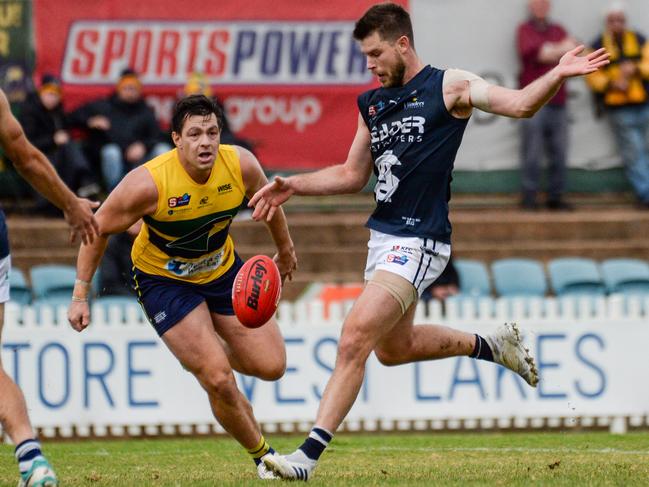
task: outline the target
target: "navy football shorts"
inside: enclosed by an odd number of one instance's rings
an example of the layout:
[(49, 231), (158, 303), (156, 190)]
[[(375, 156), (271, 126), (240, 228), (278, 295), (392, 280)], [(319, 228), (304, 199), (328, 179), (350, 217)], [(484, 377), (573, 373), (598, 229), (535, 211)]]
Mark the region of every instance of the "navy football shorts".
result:
[(210, 283), (204, 284), (195, 284), (169, 278), (147, 274), (136, 268), (133, 269), (133, 277), (138, 298), (150, 323), (151, 323), (160, 337), (205, 300), (210, 312), (225, 315), (234, 315), (232, 303), (232, 286), (237, 273), (243, 264), (241, 259), (235, 252), (235, 260), (231, 268), (224, 274)]

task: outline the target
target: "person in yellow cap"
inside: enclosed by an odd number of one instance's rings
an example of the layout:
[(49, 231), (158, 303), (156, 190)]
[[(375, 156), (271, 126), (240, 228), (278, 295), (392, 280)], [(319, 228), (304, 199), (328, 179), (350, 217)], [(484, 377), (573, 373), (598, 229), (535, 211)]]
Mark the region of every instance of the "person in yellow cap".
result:
[(218, 106), (222, 113), (221, 141), (225, 144), (236, 145), (241, 146), (254, 153), (254, 143), (247, 139), (240, 137), (232, 131), (227, 118), (226, 110), (221, 101), (214, 94), (207, 77), (203, 74), (198, 72), (194, 72), (189, 77), (182, 91), (182, 96), (198, 95), (202, 95), (213, 100)]
[(110, 97), (92, 102), (77, 109), (71, 116), (74, 122), (89, 129), (89, 144), (98, 154), (104, 183), (108, 191), (112, 190), (127, 172), (154, 157), (169, 150), (171, 145), (161, 142), (161, 131), (152, 109), (147, 105), (142, 96), (142, 85), (137, 73), (130, 69), (124, 69), (116, 84), (115, 91)]

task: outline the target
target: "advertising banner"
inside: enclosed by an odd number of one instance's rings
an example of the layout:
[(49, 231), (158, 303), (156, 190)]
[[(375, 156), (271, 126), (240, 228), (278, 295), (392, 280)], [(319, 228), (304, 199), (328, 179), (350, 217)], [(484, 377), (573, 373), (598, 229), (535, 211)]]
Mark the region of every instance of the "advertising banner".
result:
[[(365, 67), (365, 60), (351, 36), (354, 23), (375, 0), (335, 1), (302, 0), (201, 2), (197, 0), (178, 2), (170, 0), (132, 2), (128, 0), (34, 0), (34, 17), (37, 73), (60, 73), (64, 83), (66, 107), (73, 108), (86, 101), (110, 93), (121, 69), (131, 66), (142, 74), (147, 99), (164, 125), (168, 124), (173, 104), (189, 74), (196, 72), (206, 75), (226, 109), (233, 130), (251, 141), (263, 165), (270, 170), (297, 170), (317, 168), (344, 161), (357, 125), (356, 96), (377, 85)], [(520, 66), (515, 45), (516, 27), (528, 17), (526, 0), (499, 0), (499, 8), (484, 0), (401, 0), (412, 14), (416, 51), (424, 62), (440, 68), (462, 68), (478, 74), (493, 83), (516, 89)], [(568, 80), (569, 140), (568, 166), (596, 170), (619, 166), (621, 162), (606, 119), (595, 115), (591, 93), (582, 79)], [(456, 168), (469, 171), (512, 170), (520, 166), (520, 121), (475, 111), (456, 160)], [(562, 24), (571, 36), (588, 46), (603, 28), (604, 12), (610, 0), (553, 1), (549, 18)], [(644, 0), (627, 0), (629, 27), (649, 36), (649, 4)]]
[(154, 108), (162, 125), (168, 125), (174, 103), (191, 73), (200, 73), (207, 77), (217, 97), (223, 102), (232, 131), (251, 141), (260, 160), (267, 169), (307, 169), (344, 161), (357, 124), (356, 96), (374, 85), (364, 57), (352, 35), (355, 20), (374, 2), (370, 0), (350, 2), (339, 0), (326, 2), (281, 0), (269, 3), (261, 0), (241, 2), (163, 1), (93, 0), (81, 2), (77, 0), (35, 0), (34, 11), (37, 60), (36, 69), (39, 74), (46, 72), (60, 73), (63, 83), (66, 107), (70, 109), (111, 92), (121, 71), (129, 66), (141, 75), (147, 100)]
[[(643, 320), (593, 320), (528, 320), (523, 329), (531, 351), (536, 359), (541, 379), (537, 388), (531, 388), (512, 372), (494, 364), (463, 357), (392, 367), (382, 366), (372, 354), (368, 364), (364, 384), (348, 419), (352, 421), (503, 418), (563, 418), (649, 415), (649, 388), (644, 387), (649, 360), (643, 348), (649, 339), (649, 330)], [(215, 424), (205, 393), (191, 374), (182, 368), (147, 323), (134, 322), (118, 325), (95, 323), (80, 335), (66, 325), (20, 326), (9, 322), (3, 337), (2, 360), (5, 368), (25, 393), (33, 424), (40, 427), (75, 426)], [(288, 423), (314, 420), (320, 398), (333, 368), (340, 327), (335, 325), (296, 323), (282, 328), (287, 350), (287, 373), (278, 382), (268, 382), (237, 374), (238, 385), (253, 406), (257, 419), (263, 423)], [(459, 324), (461, 329), (487, 335), (498, 323), (480, 321), (478, 325)]]
[(5, 92), (11, 104), (18, 103), (25, 100), (27, 92), (31, 87), (32, 56), (31, 47), (31, 2), (22, 0), (0, 0), (0, 86)]

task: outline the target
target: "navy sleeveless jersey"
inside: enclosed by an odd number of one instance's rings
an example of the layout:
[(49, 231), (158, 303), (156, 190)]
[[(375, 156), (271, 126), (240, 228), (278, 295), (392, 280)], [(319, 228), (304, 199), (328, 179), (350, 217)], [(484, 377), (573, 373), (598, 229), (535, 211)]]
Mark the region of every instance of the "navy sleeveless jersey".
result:
[(371, 89), (358, 97), (359, 110), (371, 134), (371, 152), (374, 163), (374, 172), (377, 177), (375, 189), (376, 208), (366, 224), (370, 228), (390, 235), (429, 238), (450, 244), (451, 226), (448, 216), (448, 204), (452, 169), (468, 120), (453, 117), (444, 106), (442, 87), (444, 71), (427, 66), (402, 87)]
[(5, 257), (9, 255), (10, 251), (9, 252), (9, 247), (8, 232), (6, 223), (5, 216), (2, 210), (0, 210), (0, 259)]

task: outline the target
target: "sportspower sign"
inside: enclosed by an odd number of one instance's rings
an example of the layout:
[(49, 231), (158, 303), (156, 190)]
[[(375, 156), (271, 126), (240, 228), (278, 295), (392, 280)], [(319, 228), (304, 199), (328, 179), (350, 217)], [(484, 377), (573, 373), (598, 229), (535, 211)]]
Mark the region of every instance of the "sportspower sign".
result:
[(315, 9), (312, 2), (278, 1), (223, 1), (215, 2), (166, 0), (86, 2), (75, 0), (34, 0), (37, 62), (37, 74), (51, 72), (61, 75), (67, 108), (73, 108), (87, 101), (111, 93), (122, 68), (131, 67), (141, 75), (146, 99), (154, 108), (163, 126), (169, 123), (174, 104), (189, 76), (195, 72), (204, 74), (226, 110), (232, 129), (252, 142), (262, 164), (269, 169), (315, 168), (344, 160), (357, 123), (356, 96), (376, 83), (367, 70), (365, 58), (352, 38), (354, 23), (374, 0), (319, 2)]

